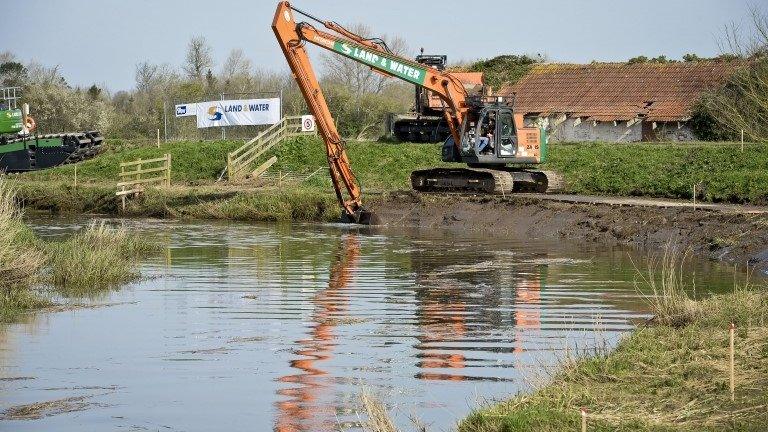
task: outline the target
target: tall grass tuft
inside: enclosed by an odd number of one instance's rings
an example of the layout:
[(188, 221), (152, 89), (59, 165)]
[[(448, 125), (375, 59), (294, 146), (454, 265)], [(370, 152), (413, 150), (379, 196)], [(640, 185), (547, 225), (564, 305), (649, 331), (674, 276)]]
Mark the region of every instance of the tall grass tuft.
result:
[(0, 179), (0, 288), (2, 292), (0, 303), (1, 319), (6, 320), (7, 316), (12, 315), (21, 310), (27, 309), (45, 303), (31, 292), (30, 288), (37, 280), (40, 270), (44, 263), (44, 257), (37, 246), (34, 234), (21, 221), (22, 214), (15, 201), (15, 192), (5, 179)]
[(651, 260), (646, 273), (638, 272), (639, 279), (636, 283), (636, 288), (646, 299), (654, 315), (653, 319), (656, 323), (673, 327), (681, 327), (693, 322), (701, 316), (702, 312), (701, 304), (697, 302), (688, 295), (688, 287), (684, 280), (684, 273), (683, 266), (687, 255), (679, 253), (677, 249), (668, 245), (659, 259)]
[(368, 420), (362, 423), (362, 429), (366, 432), (400, 432), (395, 426), (385, 405), (367, 389), (363, 389), (360, 396)]
[(155, 250), (157, 246), (130, 234), (124, 228), (110, 228), (104, 222), (91, 224), (66, 240), (47, 244), (47, 252), (52, 284), (65, 295), (85, 295), (112, 288), (124, 283), (136, 280), (140, 275), (136, 268), (135, 260), (140, 256)]

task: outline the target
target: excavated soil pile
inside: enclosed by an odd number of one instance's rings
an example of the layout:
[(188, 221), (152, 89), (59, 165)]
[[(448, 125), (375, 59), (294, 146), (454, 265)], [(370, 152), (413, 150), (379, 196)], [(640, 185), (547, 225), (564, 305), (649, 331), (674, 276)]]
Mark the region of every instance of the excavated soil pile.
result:
[(419, 194), (414, 192), (395, 192), (383, 196), (369, 205), (384, 225), (416, 227), (438, 227), (486, 232), (490, 235), (523, 238), (561, 238), (619, 244), (656, 249), (671, 245), (680, 249), (689, 249), (698, 255), (751, 267), (763, 272), (768, 271), (768, 215), (734, 214), (699, 209), (631, 206), (617, 206), (602, 204), (580, 204), (556, 202), (524, 197), (491, 197)]

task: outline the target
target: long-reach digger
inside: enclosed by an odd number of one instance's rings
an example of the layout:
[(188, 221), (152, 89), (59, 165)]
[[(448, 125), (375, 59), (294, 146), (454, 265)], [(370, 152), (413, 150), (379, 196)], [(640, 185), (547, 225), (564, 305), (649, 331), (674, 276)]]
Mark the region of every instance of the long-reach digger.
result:
[[(419, 191), (464, 191), (502, 194), (525, 190), (542, 192), (547, 190), (547, 178), (543, 173), (507, 167), (508, 164), (536, 164), (544, 162), (547, 152), (547, 137), (542, 129), (524, 126), (523, 115), (512, 111), (513, 98), (481, 95), (470, 97), (461, 81), (451, 74), (393, 54), (382, 39), (362, 37), (349, 31), (336, 22), (322, 20), (291, 6), (287, 0), (278, 4), (272, 27), (311, 113), (315, 116), (318, 129), (325, 143), (332, 182), (346, 221), (367, 224), (371, 224), (373, 215), (363, 207), (360, 187), (353, 174), (343, 140), (338, 132), (305, 47), (307, 42), (359, 62), (386, 76), (397, 78), (422, 87), (438, 96), (445, 105), (443, 112), (451, 134), (442, 147), (442, 161), (466, 163), (470, 168), (452, 169), (442, 168), (414, 171), (411, 176), (412, 187)], [(296, 21), (297, 14), (316, 22), (334, 33), (319, 30), (309, 23)]]

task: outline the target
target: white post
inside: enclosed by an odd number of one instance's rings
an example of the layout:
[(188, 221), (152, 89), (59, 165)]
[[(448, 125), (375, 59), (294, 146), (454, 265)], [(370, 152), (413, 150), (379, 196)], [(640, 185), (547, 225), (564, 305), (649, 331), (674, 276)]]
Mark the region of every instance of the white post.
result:
[(730, 344), (730, 391), (731, 401), (735, 401), (735, 384), (734, 363), (735, 351), (734, 347), (735, 331), (735, 324), (731, 323), (729, 328)]
[(693, 188), (693, 209), (695, 212), (696, 208), (696, 186), (694, 183)]
[(160, 129), (157, 129), (157, 148), (160, 148)]
[(164, 135), (164, 142), (166, 142), (167, 144), (168, 138), (168, 129), (167, 108), (167, 101), (163, 100), (163, 107)]
[(741, 133), (741, 151), (744, 152), (744, 131), (742, 128)]
[[(221, 128), (222, 140), (226, 140), (226, 133), (225, 128), (223, 125)], [(223, 101), (225, 96), (225, 94), (223, 93), (221, 93), (221, 101)]]

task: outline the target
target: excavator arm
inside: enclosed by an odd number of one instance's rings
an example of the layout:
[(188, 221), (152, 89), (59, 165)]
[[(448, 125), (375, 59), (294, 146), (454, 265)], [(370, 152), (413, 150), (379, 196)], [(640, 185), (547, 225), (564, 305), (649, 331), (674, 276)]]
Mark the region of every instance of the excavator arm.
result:
[[(370, 223), (371, 214), (363, 208), (360, 187), (353, 174), (343, 140), (339, 134), (305, 47), (307, 42), (359, 62), (386, 76), (397, 78), (428, 89), (438, 96), (445, 104), (444, 114), (457, 147), (460, 143), (461, 126), (467, 113), (467, 93), (462, 83), (456, 78), (447, 73), (433, 69), (391, 53), (381, 40), (364, 38), (345, 29), (335, 22), (323, 21), (292, 7), (288, 1), (283, 1), (278, 4), (272, 27), (293, 74), (311, 112), (315, 116), (318, 129), (325, 143), (331, 177), (338, 201), (343, 209), (344, 216), (350, 220), (359, 223)], [(297, 14), (318, 22), (333, 33), (319, 30), (307, 22), (297, 22), (295, 18)]]

